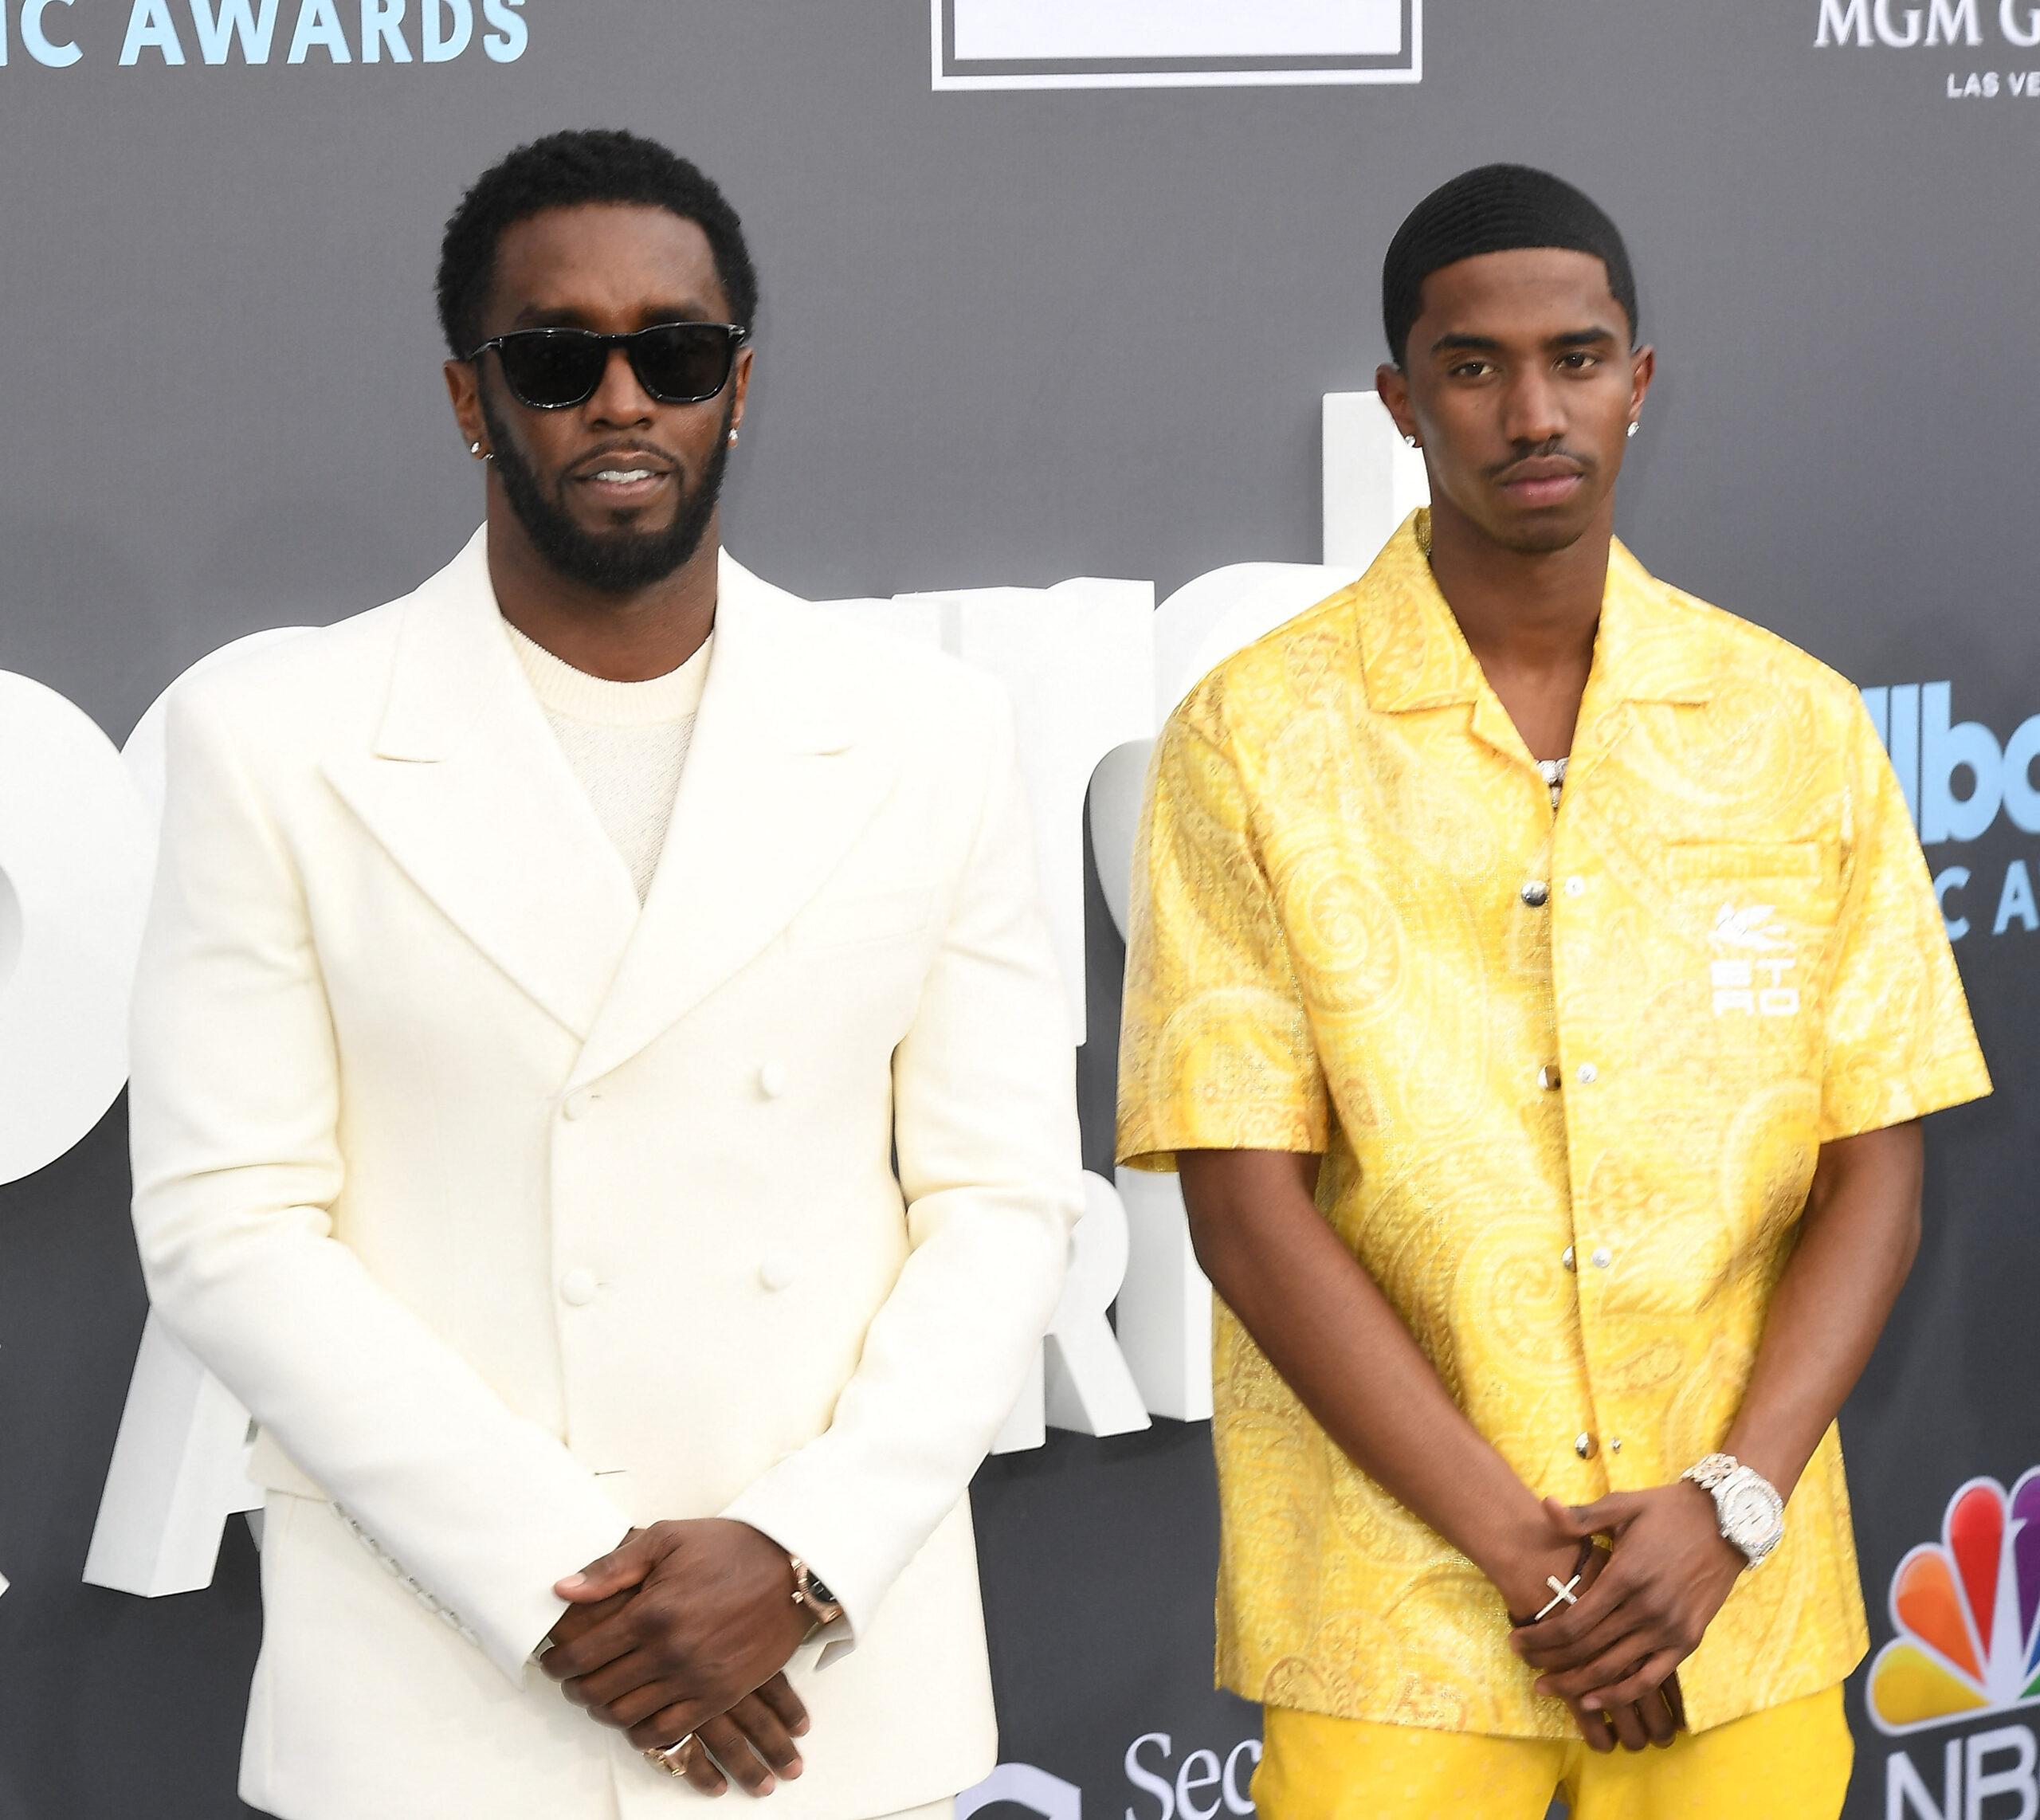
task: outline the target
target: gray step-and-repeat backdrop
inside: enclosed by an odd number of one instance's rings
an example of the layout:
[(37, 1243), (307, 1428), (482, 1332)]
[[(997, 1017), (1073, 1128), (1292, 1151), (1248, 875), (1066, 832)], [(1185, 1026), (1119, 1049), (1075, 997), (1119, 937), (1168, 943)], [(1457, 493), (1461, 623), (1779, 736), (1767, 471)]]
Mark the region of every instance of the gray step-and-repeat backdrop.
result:
[[(152, 777), (145, 709), (190, 664), (248, 632), (328, 621), (405, 590), (452, 552), (477, 517), (476, 476), (445, 413), (429, 287), (439, 226), (467, 180), (517, 140), (564, 125), (624, 124), (662, 136), (722, 178), (751, 226), (768, 292), (753, 412), (734, 472), (730, 541), (759, 571), (817, 599), (1027, 589), (881, 609), (1053, 696), (1092, 686), (1033, 780), (1062, 814), (1044, 849), (1089, 1039), (1078, 1059), (1095, 1198), (1082, 1283), (1037, 1396), (975, 1489), (1007, 1761), (981, 1810), (1067, 1820), (1212, 1820), (1248, 1814), (1256, 1713), (1208, 1687), (1215, 1509), (1194, 1371), (1197, 1303), (1161, 1206), (1113, 1194), (1108, 1145), (1119, 943), (1081, 814), (1090, 767), (1145, 732), (1212, 613), (1179, 590), (1228, 564), (1320, 559), (1320, 400), (1371, 382), (1381, 250), (1407, 206), (1454, 171), (1501, 157), (1548, 164), (1595, 192), (1630, 237), (1662, 375), (1626, 482), (1622, 531), (1658, 572), (1803, 643), (1865, 687), (1914, 804), (1999, 1092), (1932, 1128), (1926, 1243), (1893, 1328), (1845, 1420), (1877, 1653), (1850, 1696), (1861, 1750), (1854, 1815), (1973, 1820), (2036, 1813), (2035, 1555), (2018, 1532), (2040, 1508), (2035, 1100), (2040, 636), (2032, 614), (2040, 3), (2027, 0), (1742, 0), (1620, 6), (1575, 0), (0, 0), (0, 1721), (3, 1820), (215, 1820), (236, 1813), (233, 1759), (260, 1621), (249, 1530), (233, 1517), (236, 1411), (151, 1342), (128, 1230), (117, 1013)], [(1124, 1280), (1116, 1341), (1100, 1313)]]

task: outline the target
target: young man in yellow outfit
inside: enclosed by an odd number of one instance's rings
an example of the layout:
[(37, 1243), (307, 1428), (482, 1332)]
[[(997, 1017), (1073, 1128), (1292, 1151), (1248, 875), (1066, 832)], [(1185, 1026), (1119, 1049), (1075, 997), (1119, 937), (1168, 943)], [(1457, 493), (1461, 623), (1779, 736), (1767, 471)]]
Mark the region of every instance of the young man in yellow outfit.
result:
[(1924, 1115), (1989, 1091), (1952, 955), (1900, 788), (1850, 685), (1783, 641), (1655, 581), (1612, 536), (1613, 487), (1654, 375), (1621, 236), (1588, 198), (1544, 172), (1494, 166), (1459, 178), (1418, 206), (1387, 256), (1382, 398), (1427, 463), (1434, 504), (1405, 524), (1363, 580), (1229, 660), (1177, 708), (1159, 743), (1136, 882), (1118, 1147), (1128, 1164), (1180, 1170), (1198, 1251), (1222, 1298), (1214, 1363), (1223, 1532), (1218, 1616), (1221, 1681), (1268, 1708), (1255, 1801), (1267, 1820), (1538, 1820), (1561, 1789), (1578, 1820), (1724, 1815), (1810, 1820), (1839, 1813), (1853, 1760), (1840, 1687), (1867, 1642), (1834, 1418), (1867, 1359), (1916, 1249)]

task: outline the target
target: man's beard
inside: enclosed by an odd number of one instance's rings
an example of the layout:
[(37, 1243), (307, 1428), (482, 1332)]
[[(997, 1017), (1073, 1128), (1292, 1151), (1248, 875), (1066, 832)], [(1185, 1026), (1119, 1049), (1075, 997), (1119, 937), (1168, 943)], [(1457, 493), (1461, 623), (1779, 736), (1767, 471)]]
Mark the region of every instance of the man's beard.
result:
[(490, 435), (495, 465), (512, 511), (542, 559), (565, 580), (602, 594), (622, 597), (636, 593), (666, 579), (695, 555), (718, 503), (728, 457), (733, 398), (714, 441), (712, 453), (693, 492), (682, 501), (670, 526), (653, 533), (618, 529), (600, 533), (585, 531), (548, 492), (486, 400), (481, 406)]

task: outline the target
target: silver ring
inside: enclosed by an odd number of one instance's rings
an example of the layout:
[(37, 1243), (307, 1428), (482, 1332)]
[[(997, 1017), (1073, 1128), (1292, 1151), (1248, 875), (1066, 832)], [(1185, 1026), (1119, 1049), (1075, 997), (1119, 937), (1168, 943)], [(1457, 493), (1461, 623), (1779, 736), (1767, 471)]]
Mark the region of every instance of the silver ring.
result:
[(647, 1748), (641, 1753), (647, 1759), (673, 1775), (684, 1778), (687, 1772), (686, 1753), (695, 1741), (695, 1734), (689, 1732), (669, 1747)]

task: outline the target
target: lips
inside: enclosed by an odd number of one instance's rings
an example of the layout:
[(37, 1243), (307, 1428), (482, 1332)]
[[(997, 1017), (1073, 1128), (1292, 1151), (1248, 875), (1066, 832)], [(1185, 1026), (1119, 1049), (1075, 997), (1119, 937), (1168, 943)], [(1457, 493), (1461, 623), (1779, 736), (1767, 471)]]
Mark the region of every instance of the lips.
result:
[(621, 508), (641, 504), (657, 496), (673, 477), (673, 470), (669, 461), (641, 450), (616, 450), (586, 459), (571, 472), (570, 479), (605, 504)]
[(1512, 499), (1523, 505), (1533, 508), (1555, 506), (1570, 498), (1584, 484), (1585, 473), (1576, 462), (1561, 457), (1536, 457), (1512, 465), (1501, 477), (1501, 485)]

